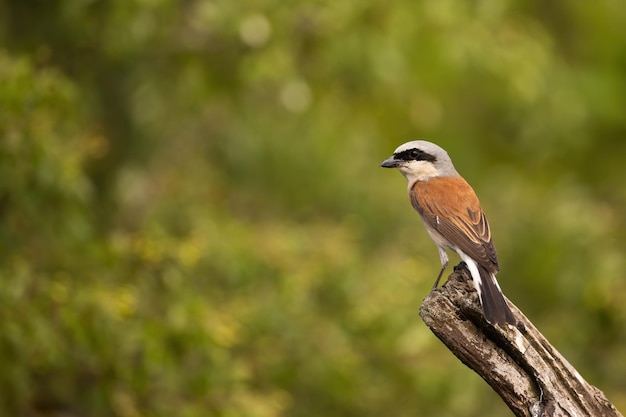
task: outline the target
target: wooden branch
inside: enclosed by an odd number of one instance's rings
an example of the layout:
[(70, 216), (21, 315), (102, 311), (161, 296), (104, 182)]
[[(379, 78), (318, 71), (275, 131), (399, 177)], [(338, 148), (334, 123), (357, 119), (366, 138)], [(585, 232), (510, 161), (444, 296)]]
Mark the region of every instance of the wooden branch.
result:
[(518, 322), (516, 328), (509, 326), (505, 329), (493, 326), (486, 322), (469, 274), (465, 268), (456, 268), (444, 286), (435, 290), (425, 298), (420, 309), (420, 315), (428, 327), (462, 362), (480, 375), (501, 397), (517, 417), (560, 416), (583, 416), (622, 417), (619, 411), (609, 402), (601, 391), (586, 382), (581, 376), (518, 309), (509, 301), (510, 306)]

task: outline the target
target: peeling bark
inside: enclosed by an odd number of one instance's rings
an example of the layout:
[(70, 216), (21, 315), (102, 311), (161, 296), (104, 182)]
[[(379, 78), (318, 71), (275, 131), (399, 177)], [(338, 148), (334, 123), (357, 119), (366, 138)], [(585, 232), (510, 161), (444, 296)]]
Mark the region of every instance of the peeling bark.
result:
[(610, 403), (599, 389), (587, 383), (571, 364), (554, 348), (517, 307), (507, 300), (517, 320), (517, 326), (504, 329), (490, 325), (485, 319), (469, 274), (465, 268), (456, 268), (444, 286), (433, 290), (424, 300), (420, 309), (420, 315), (426, 324), (457, 358), (481, 376), (500, 396), (517, 417), (560, 416), (582, 416), (622, 417), (621, 413)]

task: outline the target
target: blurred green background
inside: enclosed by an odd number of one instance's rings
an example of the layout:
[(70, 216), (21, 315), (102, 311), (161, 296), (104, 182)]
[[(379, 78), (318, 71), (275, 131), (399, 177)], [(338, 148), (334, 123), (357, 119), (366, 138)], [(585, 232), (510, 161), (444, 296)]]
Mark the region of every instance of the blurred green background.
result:
[(501, 263), (500, 283), (508, 297), (522, 309), (587, 380), (600, 388), (619, 409), (626, 410), (626, 193), (624, 167), (626, 155), (626, 5), (618, 0), (556, 2), (497, 0), (382, 1), (175, 0), (0, 0), (0, 416), (259, 416), (503, 416), (511, 413), (481, 379), (458, 362), (416, 315), (440, 267), (437, 252), (407, 200), (405, 181), (398, 173), (380, 169), (379, 163), (404, 141), (425, 137), (445, 147), (480, 197), (491, 224)]

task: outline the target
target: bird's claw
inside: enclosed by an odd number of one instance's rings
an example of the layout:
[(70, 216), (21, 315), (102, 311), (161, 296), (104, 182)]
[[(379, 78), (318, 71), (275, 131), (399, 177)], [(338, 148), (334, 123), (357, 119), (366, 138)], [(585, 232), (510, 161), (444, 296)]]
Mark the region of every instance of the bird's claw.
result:
[(462, 261), (457, 265), (453, 267), (454, 271), (457, 272), (461, 270), (466, 269), (467, 271), (467, 264), (463, 261)]

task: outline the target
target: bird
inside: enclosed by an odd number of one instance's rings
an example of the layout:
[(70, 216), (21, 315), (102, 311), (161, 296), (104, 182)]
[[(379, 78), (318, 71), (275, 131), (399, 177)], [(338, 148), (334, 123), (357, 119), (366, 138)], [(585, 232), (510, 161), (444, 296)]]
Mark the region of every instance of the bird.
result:
[(415, 140), (403, 144), (396, 149), (393, 155), (381, 162), (380, 167), (398, 169), (408, 181), (408, 193), (411, 204), (420, 216), (429, 235), (437, 247), (442, 267), (433, 286), (433, 290), (437, 287), (449, 261), (447, 250), (455, 251), (465, 264), (470, 273), (487, 321), (493, 325), (498, 325), (503, 328), (507, 324), (515, 326), (516, 320), (508, 304), (496, 279), (496, 274), (499, 270), (497, 254), (488, 222), (476, 193), (463, 177), (456, 170), (447, 152), (436, 144), (423, 140)]

